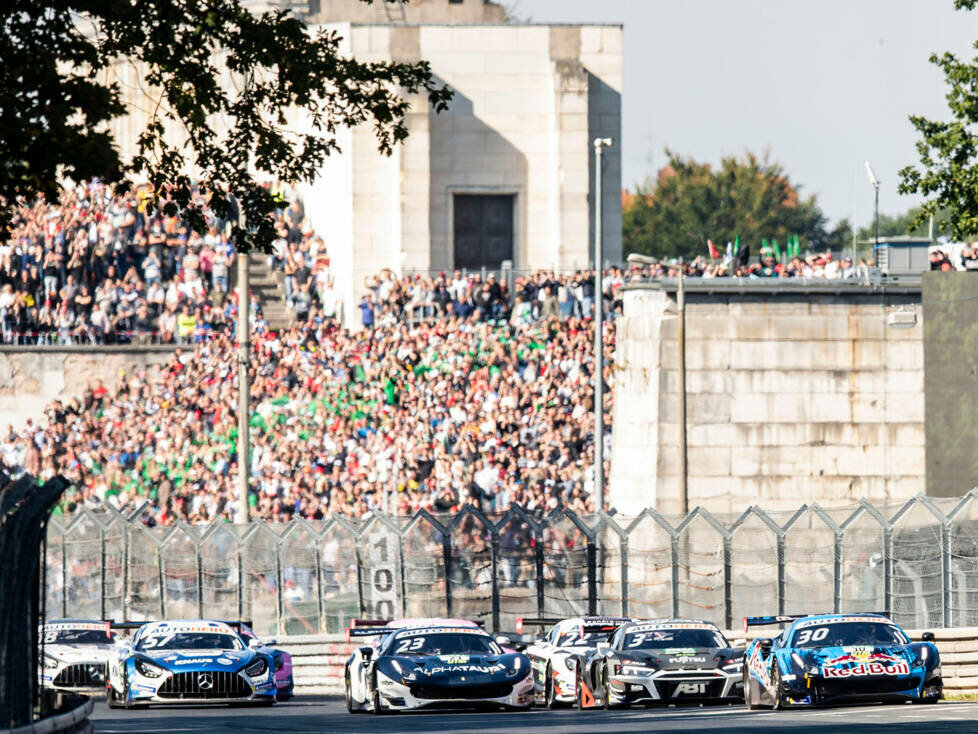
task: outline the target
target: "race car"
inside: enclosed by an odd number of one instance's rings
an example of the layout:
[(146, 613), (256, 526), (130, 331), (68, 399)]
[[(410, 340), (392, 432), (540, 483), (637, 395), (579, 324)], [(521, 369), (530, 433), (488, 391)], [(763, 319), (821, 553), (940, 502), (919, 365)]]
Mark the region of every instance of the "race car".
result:
[(242, 638), (249, 646), (253, 647), (252, 640), (257, 640), (259, 647), (255, 648), (272, 655), (274, 663), (274, 677), (276, 684), (278, 701), (288, 701), (294, 694), (294, 688), (293, 665), (291, 655), (283, 650), (269, 647), (276, 644), (276, 639), (260, 640), (247, 623), (242, 623), (237, 627)]
[(595, 651), (598, 643), (606, 643), (617, 628), (632, 619), (624, 617), (587, 616), (565, 619), (529, 618), (517, 619), (517, 630), (521, 632), (524, 626), (552, 626), (548, 635), (525, 649), (534, 672), (535, 700), (551, 708), (564, 703), (573, 703), (576, 699), (575, 668), (571, 660), (576, 656)]
[(633, 704), (684, 703), (735, 703), (743, 700), (741, 677), (744, 648), (733, 648), (716, 625), (704, 621), (685, 619), (662, 619), (627, 623), (619, 627), (608, 644), (598, 644), (594, 651), (574, 657), (576, 702), (579, 709), (601, 706), (626, 708)]
[(471, 623), (465, 626), (441, 625), (423, 622), (395, 627), (359, 627), (348, 630), (352, 637), (377, 635), (383, 638), (379, 645), (360, 647), (346, 664), (345, 689), (347, 709), (351, 712), (371, 711), (377, 714), (425, 708), (465, 708), (488, 706), (527, 710), (533, 703), (533, 679), (528, 658), (521, 653), (506, 653), (490, 635)]
[(117, 636), (108, 622), (94, 620), (64, 619), (49, 622), (41, 626), (39, 630), (42, 657), (39, 672), (39, 683), (44, 687), (84, 694), (103, 694), (106, 687), (106, 664), (119, 648)]
[(247, 645), (231, 623), (209, 620), (177, 620), (115, 626), (139, 626), (130, 644), (123, 648), (110, 662), (107, 701), (110, 707), (141, 708), (153, 703), (175, 704), (230, 703), (274, 704), (276, 700), (276, 684), (273, 676), (274, 662), (272, 654), (256, 639)]
[(940, 656), (932, 633), (924, 633), (924, 642), (912, 643), (906, 633), (884, 613), (828, 614), (802, 616), (744, 617), (744, 626), (790, 623), (777, 637), (754, 640), (747, 649), (743, 674), (745, 700), (750, 710), (768, 706), (778, 709), (793, 706), (808, 706), (833, 702), (872, 701), (912, 701), (920, 703), (935, 703), (943, 697)]

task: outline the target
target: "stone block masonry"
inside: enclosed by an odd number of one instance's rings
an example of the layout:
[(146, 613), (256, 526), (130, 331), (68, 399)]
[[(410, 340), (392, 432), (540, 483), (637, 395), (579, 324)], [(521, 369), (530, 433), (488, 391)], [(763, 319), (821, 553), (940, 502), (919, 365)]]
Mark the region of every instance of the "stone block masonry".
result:
[[(687, 486), (689, 508), (700, 506), (717, 513), (736, 513), (755, 503), (774, 510), (797, 508), (799, 503), (852, 504), (863, 498), (879, 502), (904, 500), (925, 490), (923, 322), (919, 286), (886, 287), (847, 283), (799, 288), (770, 283), (725, 283), (688, 281), (686, 302)], [(619, 320), (609, 500), (620, 511), (628, 515), (650, 506), (667, 515), (681, 510), (681, 486), (679, 390), (675, 283), (630, 286), (624, 292), (624, 316)], [(916, 310), (918, 322), (911, 330), (887, 327), (887, 314), (900, 304)]]

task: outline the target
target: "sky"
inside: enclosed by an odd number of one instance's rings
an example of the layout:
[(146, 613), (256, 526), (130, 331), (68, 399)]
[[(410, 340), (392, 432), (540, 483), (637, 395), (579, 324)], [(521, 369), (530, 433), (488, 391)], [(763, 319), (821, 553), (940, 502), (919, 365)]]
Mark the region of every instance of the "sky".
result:
[(971, 45), (978, 37), (978, 12), (956, 12), (950, 0), (600, 0), (506, 0), (518, 17), (538, 23), (620, 23), (624, 24), (623, 184), (630, 189), (666, 163), (665, 148), (701, 161), (718, 162), (722, 156), (768, 151), (806, 195), (815, 193), (824, 212), (833, 222), (844, 217), (863, 227), (873, 217), (873, 191), (864, 166), (869, 159), (880, 182), (880, 212), (895, 215), (913, 206), (918, 200), (897, 194), (898, 170), (917, 161), (914, 145), (918, 137), (907, 117), (915, 113), (934, 119), (948, 119), (943, 73), (928, 61), (931, 52), (951, 51), (969, 59), (977, 54)]

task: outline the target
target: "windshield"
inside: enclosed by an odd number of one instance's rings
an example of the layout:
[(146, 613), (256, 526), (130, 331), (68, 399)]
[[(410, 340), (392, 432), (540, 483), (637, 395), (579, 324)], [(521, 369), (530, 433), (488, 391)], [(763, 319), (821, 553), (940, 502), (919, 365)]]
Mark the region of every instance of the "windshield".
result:
[(866, 622), (860, 623), (845, 622), (841, 623), (831, 623), (796, 629), (791, 647), (804, 648), (859, 646), (882, 646), (907, 644), (907, 639), (900, 630), (891, 624)]
[(43, 638), (44, 644), (110, 644), (114, 641), (114, 637), (104, 629), (99, 630), (79, 629), (61, 629), (45, 630)]
[(708, 629), (669, 629), (665, 630), (637, 631), (626, 633), (622, 649), (653, 650), (663, 650), (677, 648), (722, 648), (728, 646), (726, 640), (719, 631)]
[(583, 633), (579, 630), (573, 630), (560, 635), (557, 642), (557, 646), (565, 647), (568, 646), (585, 646), (594, 647), (600, 642), (606, 642), (609, 638), (610, 632), (603, 632)]
[(137, 642), (136, 649), (141, 651), (170, 650), (244, 650), (243, 644), (236, 636), (227, 634), (186, 632), (178, 633), (167, 631), (147, 634)]
[(436, 633), (411, 636), (399, 637), (391, 641), (387, 654), (400, 655), (434, 655), (457, 654), (486, 654), (497, 655), (502, 653), (501, 648), (488, 635), (456, 633)]

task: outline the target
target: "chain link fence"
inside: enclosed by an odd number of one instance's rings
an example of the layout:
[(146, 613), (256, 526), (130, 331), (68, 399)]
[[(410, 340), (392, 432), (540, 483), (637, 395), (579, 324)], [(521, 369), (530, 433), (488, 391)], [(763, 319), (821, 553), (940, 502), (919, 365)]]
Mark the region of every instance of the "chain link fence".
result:
[(261, 635), (343, 632), (352, 617), (447, 616), (481, 619), (494, 631), (514, 630), (516, 616), (572, 616), (582, 614), (626, 614), (641, 617), (679, 616), (706, 619), (730, 629), (746, 614), (890, 610), (895, 620), (910, 628), (978, 626), (978, 489), (959, 499), (917, 497), (900, 506), (875, 506), (865, 500), (853, 508), (831, 509), (805, 505), (793, 512), (767, 512), (754, 506), (737, 517), (719, 517), (699, 508), (683, 518), (665, 517), (649, 509), (636, 517), (603, 514), (579, 516), (564, 507), (542, 516), (517, 507), (491, 518), (470, 506), (455, 515), (371, 516), (356, 523), (340, 516), (323, 522), (297, 520), (287, 524), (146, 527), (138, 521), (143, 508), (124, 514), (110, 508), (84, 509), (65, 522), (54, 517), (48, 528), (46, 597), (50, 615), (113, 619), (250, 618)]

